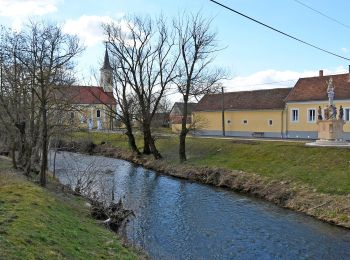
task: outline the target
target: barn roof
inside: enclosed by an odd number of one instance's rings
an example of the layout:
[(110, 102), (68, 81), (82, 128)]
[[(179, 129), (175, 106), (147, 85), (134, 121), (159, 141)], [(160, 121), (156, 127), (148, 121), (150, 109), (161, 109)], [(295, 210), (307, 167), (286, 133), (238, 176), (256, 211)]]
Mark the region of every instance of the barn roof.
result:
[[(284, 101), (288, 94), (291, 90), (291, 88), (277, 88), (275, 89), (269, 89), (249, 91), (231, 92), (224, 93), (224, 106), (225, 110), (249, 110), (272, 109), (283, 109), (285, 104)], [(208, 94), (203, 97), (195, 108), (195, 111), (217, 111), (222, 109), (222, 93), (218, 94)]]

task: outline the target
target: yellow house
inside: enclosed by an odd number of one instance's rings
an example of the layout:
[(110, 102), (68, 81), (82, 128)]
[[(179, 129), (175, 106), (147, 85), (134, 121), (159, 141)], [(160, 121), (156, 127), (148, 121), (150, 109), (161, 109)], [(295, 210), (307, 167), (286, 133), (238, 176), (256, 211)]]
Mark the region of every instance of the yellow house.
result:
[(350, 74), (341, 74), (324, 76), (321, 69), (318, 77), (300, 78), (285, 100), (286, 102), (286, 122), (287, 130), (286, 135), (290, 138), (307, 138), (317, 139), (317, 121), (319, 108), (321, 108), (321, 115), (324, 119), (324, 110), (328, 104), (327, 88), (328, 82), (332, 77), (335, 90), (334, 104), (337, 108), (337, 118), (339, 118), (339, 110), (341, 105), (343, 109), (343, 119), (345, 122), (344, 129), (344, 137), (346, 140), (350, 140)]
[[(223, 94), (209, 94), (204, 96), (199, 102), (195, 109), (193, 115), (197, 120), (202, 122), (201, 127), (196, 129), (195, 134), (206, 135), (223, 135), (223, 132), (226, 136), (255, 137), (261, 137), (280, 138), (284, 137), (285, 127), (283, 118), (285, 117), (285, 105), (284, 100), (292, 88), (281, 88), (275, 89), (235, 92), (231, 92)], [(224, 106), (224, 128), (222, 114), (223, 108)]]
[(343, 108), (343, 119), (346, 123), (344, 126), (344, 138), (350, 141), (350, 85), (349, 74), (344, 74), (324, 76), (321, 70), (318, 77), (300, 78), (293, 88), (268, 89), (264, 90), (233, 92), (221, 94), (210, 94), (206, 95), (200, 100), (193, 113), (193, 117), (199, 118), (203, 122), (201, 127), (196, 130), (195, 134), (202, 135), (219, 135), (245, 137), (293, 138), (312, 139), (317, 139), (317, 123), (319, 106), (321, 109), (323, 118), (324, 116), (323, 112), (328, 103), (327, 90), (328, 81), (332, 77), (335, 89), (335, 95), (334, 102), (339, 112), (340, 104)]

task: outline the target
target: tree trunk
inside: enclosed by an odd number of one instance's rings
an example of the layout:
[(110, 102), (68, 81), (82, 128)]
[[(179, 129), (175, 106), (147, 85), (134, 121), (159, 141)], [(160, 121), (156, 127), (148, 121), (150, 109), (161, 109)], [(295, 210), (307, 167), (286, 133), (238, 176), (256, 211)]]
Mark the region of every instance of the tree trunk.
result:
[(11, 153), (13, 168), (16, 169), (17, 169), (16, 154), (16, 144), (15, 140), (13, 140), (12, 145), (12, 149)]
[(183, 162), (187, 160), (186, 155), (186, 138), (188, 130), (186, 125), (187, 123), (187, 109), (188, 99), (186, 98), (184, 98), (184, 104), (182, 118), (182, 122), (181, 131), (179, 137), (180, 140), (179, 145), (179, 156), (180, 162)]
[(146, 132), (147, 130), (146, 131), (147, 125), (146, 128), (144, 123), (143, 127), (143, 131), (144, 143), (143, 154), (147, 154), (147, 155), (151, 154), (151, 150), (149, 137), (148, 137)]
[(32, 163), (31, 164), (32, 151), (32, 147), (30, 147), (28, 146), (26, 150), (26, 158), (25, 173), (26, 176), (29, 176), (31, 171), (31, 167)]
[(145, 122), (142, 123), (143, 139), (143, 154), (151, 154), (152, 152), (150, 140), (149, 136), (148, 131), (150, 132), (151, 131), (150, 128), (149, 124), (148, 124)]
[(46, 174), (47, 166), (48, 146), (48, 136), (47, 121), (47, 117), (46, 104), (42, 104), (42, 129), (42, 156), (41, 160), (40, 179), (40, 185), (44, 187), (46, 186), (47, 182)]
[[(35, 145), (35, 140), (34, 142), (35, 136), (35, 132), (34, 128), (35, 120), (35, 95), (33, 86), (32, 86), (30, 95), (31, 95), (30, 115), (29, 128), (29, 138), (26, 156), (26, 163), (27, 161), (25, 172), (25, 173), (28, 177), (32, 169), (32, 159), (33, 149)], [(32, 81), (32, 85), (34, 84)]]
[(54, 180), (56, 176), (56, 161), (57, 149), (58, 151), (57, 147), (58, 146), (56, 146), (54, 154), (53, 163), (53, 176)]
[(155, 159), (162, 159), (162, 156), (158, 150), (157, 150), (154, 139), (151, 135), (150, 131), (149, 133), (150, 144), (151, 150), (151, 151)]
[(23, 136), (22, 133), (20, 137), (21, 141), (19, 153), (19, 161), (21, 166), (19, 166), (23, 169), (24, 169), (27, 163), (26, 160), (26, 155), (25, 157), (26, 151), (26, 142), (25, 133)]
[(20, 122), (22, 123), (17, 123), (16, 126), (19, 131), (20, 135), (20, 141), (18, 157), (18, 161), (20, 165), (20, 167), (24, 169), (27, 163), (26, 162), (26, 139), (25, 126), (25, 122)]
[(136, 142), (134, 136), (132, 132), (132, 128), (130, 124), (131, 123), (127, 123), (125, 124), (127, 129), (126, 135), (128, 136), (128, 142), (130, 147), (132, 151), (138, 155), (140, 155), (141, 154), (138, 148), (137, 147)]
[(179, 137), (180, 140), (179, 145), (179, 154), (180, 162), (183, 162), (187, 160), (186, 155), (186, 132), (182, 132), (184, 131), (182, 129)]
[(161, 159), (162, 157), (160, 153), (157, 149), (155, 143), (154, 138), (153, 138), (151, 133), (150, 124), (144, 124), (144, 140), (146, 144), (146, 141), (150, 150), (150, 153), (152, 153), (155, 159)]

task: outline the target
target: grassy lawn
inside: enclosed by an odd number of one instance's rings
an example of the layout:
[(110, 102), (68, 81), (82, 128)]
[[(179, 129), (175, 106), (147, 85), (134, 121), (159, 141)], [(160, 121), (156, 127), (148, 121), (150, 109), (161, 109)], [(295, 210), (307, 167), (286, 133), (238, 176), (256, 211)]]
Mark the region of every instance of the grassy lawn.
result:
[[(291, 181), (300, 185), (306, 185), (320, 192), (334, 194), (350, 194), (350, 149), (336, 148), (332, 148), (306, 147), (303, 143), (297, 142), (287, 142), (273, 141), (275, 142), (242, 140), (193, 138), (189, 137), (187, 140), (187, 152), (188, 160), (187, 164), (194, 165), (209, 166), (240, 170), (258, 174), (267, 177), (272, 180), (285, 181)], [(84, 133), (80, 132), (74, 134), (73, 139), (85, 139), (89, 138), (97, 144), (104, 141), (118, 147), (127, 148), (127, 137), (121, 134), (103, 133)], [(156, 142), (160, 151), (166, 160), (174, 164), (178, 164), (178, 137), (173, 136), (171, 137), (159, 137)], [(139, 147), (142, 147), (142, 139), (138, 135), (137, 140)]]
[(122, 247), (114, 234), (98, 224), (94, 220), (89, 217), (88, 208), (84, 206), (84, 201), (76, 197), (55, 193), (42, 188), (10, 172), (9, 168), (10, 164), (0, 158), (0, 259), (138, 259), (137, 255), (127, 249)]

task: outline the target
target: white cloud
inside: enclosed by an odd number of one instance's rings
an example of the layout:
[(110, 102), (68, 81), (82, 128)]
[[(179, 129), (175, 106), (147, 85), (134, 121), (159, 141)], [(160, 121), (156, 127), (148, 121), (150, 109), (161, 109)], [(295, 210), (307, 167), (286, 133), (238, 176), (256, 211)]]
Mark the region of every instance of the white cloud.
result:
[[(78, 35), (79, 38), (88, 46), (92, 46), (100, 43), (106, 40), (101, 27), (103, 23), (117, 22), (108, 16), (93, 16), (84, 15), (75, 20), (71, 19), (66, 22), (63, 27), (64, 32), (70, 34)], [(122, 14), (117, 15), (120, 17)]]
[[(232, 78), (234, 79), (224, 81), (223, 84), (227, 92), (232, 91), (239, 91), (250, 90), (263, 89), (278, 88), (289, 87), (293, 87), (298, 79), (304, 77), (310, 77), (319, 75), (319, 71), (306, 71), (300, 72), (287, 70), (281, 71), (271, 69), (257, 72), (247, 76), (239, 76)], [(327, 69), (323, 70), (324, 75), (336, 74), (348, 72), (341, 66), (331, 70)]]
[(0, 0), (0, 17), (6, 17), (12, 20), (12, 28), (19, 31), (22, 25), (22, 21), (26, 18), (30, 16), (41, 16), (50, 13), (56, 12), (58, 3), (63, 0)]
[(350, 52), (348, 51), (350, 50), (345, 47), (342, 47), (341, 50), (342, 52), (346, 53)]
[(0, 16), (9, 17), (28, 16), (42, 15), (53, 12), (57, 11), (57, 5), (59, 1), (57, 0), (0, 0)]

